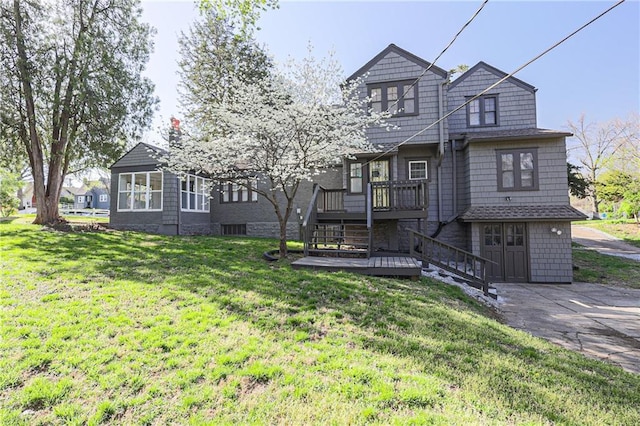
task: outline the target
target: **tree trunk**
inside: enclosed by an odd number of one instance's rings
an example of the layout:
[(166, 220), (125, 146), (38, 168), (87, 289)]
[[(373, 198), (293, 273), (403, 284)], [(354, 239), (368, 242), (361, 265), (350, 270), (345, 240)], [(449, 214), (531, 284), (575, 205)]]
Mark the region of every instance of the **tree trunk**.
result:
[(592, 168), (590, 173), (591, 185), (591, 190), (592, 212), (592, 219), (596, 220), (600, 219), (599, 212), (599, 207), (600, 201), (598, 197), (598, 191), (596, 187), (596, 169)]
[[(67, 143), (67, 134), (69, 118), (69, 105), (73, 91), (72, 78), (68, 84), (59, 131), (54, 130), (54, 140), (50, 149), (50, 161), (48, 165), (48, 178), (45, 180), (44, 155), (41, 138), (36, 125), (35, 97), (31, 82), (32, 77), (29, 71), (29, 62), (22, 25), (23, 21), (20, 0), (14, 0), (13, 9), (15, 20), (16, 35), (15, 40), (18, 57), (17, 65), (22, 87), (28, 130), (24, 129), (21, 135), (27, 151), (34, 181), (34, 192), (36, 200), (37, 213), (33, 224), (48, 224), (60, 221), (58, 203), (64, 177), (62, 173)], [(75, 63), (69, 73), (75, 72)]]
[(590, 197), (592, 202), (592, 211), (593, 219), (596, 220), (600, 219), (599, 212), (599, 200), (597, 199), (597, 195), (594, 189), (593, 195)]
[(281, 259), (286, 258), (288, 254), (287, 247), (287, 228), (286, 230), (287, 225), (285, 221), (285, 223), (280, 223), (280, 233), (279, 252), (279, 256)]
[(280, 228), (280, 236), (279, 251), (279, 255), (281, 259), (286, 258), (288, 254), (287, 245), (287, 226), (293, 207), (293, 198), (287, 198), (287, 205), (283, 216), (278, 212), (278, 216)]

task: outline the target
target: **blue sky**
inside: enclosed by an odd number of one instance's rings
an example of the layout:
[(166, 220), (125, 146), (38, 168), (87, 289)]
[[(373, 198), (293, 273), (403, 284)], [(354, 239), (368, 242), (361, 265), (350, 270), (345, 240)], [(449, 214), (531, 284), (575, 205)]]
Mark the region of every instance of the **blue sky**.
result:
[[(265, 12), (260, 20), (257, 38), (278, 62), (283, 62), (289, 57), (299, 58), (306, 55), (308, 42), (314, 45), (315, 56), (324, 56), (332, 49), (343, 67), (345, 76), (350, 75), (389, 44), (393, 43), (431, 62), (483, 2), (479, 1), (425, 1), (394, 2), (384, 1), (283, 1), (279, 9)], [(604, 121), (640, 110), (640, 1), (627, 1), (516, 75), (537, 88), (538, 127), (563, 129), (569, 119), (576, 121), (583, 112), (589, 121)], [(531, 2), (490, 0), (481, 13), (436, 64), (446, 70), (461, 64), (472, 66), (482, 60), (506, 72), (511, 72), (603, 11), (616, 2), (586, 1), (537, 1)], [(171, 115), (181, 116), (177, 98), (177, 62), (179, 58), (177, 39), (180, 32), (188, 30), (190, 23), (199, 16), (193, 1), (143, 0), (143, 19), (156, 28), (155, 51), (149, 63), (147, 74), (156, 84), (156, 93), (162, 100), (153, 127), (165, 126)], [(147, 136), (148, 142), (155, 143), (159, 138), (153, 130)]]

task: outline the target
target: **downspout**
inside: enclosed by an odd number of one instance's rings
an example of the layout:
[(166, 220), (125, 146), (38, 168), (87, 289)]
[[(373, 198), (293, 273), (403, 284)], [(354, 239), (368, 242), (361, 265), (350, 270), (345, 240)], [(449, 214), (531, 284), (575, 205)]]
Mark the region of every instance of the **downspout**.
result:
[(444, 127), (444, 120), (442, 120), (444, 113), (444, 104), (443, 87), (448, 81), (449, 76), (447, 73), (447, 77), (444, 83), (438, 85), (438, 98), (439, 140), (438, 155), (437, 172), (438, 184), (437, 188), (438, 196), (438, 222), (442, 222), (443, 213), (442, 202), (443, 197), (442, 188), (442, 162), (445, 154)]
[(453, 217), (457, 216), (458, 209), (457, 202), (457, 157), (455, 148), (456, 144), (456, 139), (451, 141), (452, 165), (452, 184), (453, 188), (452, 195), (452, 215)]
[(438, 227), (435, 232), (431, 235), (431, 238), (436, 238), (439, 234), (446, 223), (443, 220), (443, 201), (442, 178), (442, 163), (445, 153), (445, 135), (444, 128), (445, 124), (443, 119), (444, 115), (444, 96), (443, 94), (445, 85), (449, 84), (450, 77), (450, 73), (447, 73), (445, 81), (438, 85), (438, 108), (439, 128), (439, 141), (438, 152), (437, 175), (438, 183), (437, 187), (438, 209)]
[(181, 185), (180, 178), (176, 176), (177, 186), (177, 194), (178, 198), (177, 207), (177, 222), (176, 231), (178, 236), (181, 235), (182, 230), (181, 227), (182, 223), (181, 210)]

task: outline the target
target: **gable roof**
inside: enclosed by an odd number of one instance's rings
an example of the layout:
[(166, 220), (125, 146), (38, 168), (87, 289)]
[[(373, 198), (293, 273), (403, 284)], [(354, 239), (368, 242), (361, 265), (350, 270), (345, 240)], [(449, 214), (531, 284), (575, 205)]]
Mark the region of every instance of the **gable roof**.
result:
[(353, 80), (368, 72), (370, 68), (391, 52), (395, 53), (408, 60), (425, 69), (431, 66), (430, 71), (446, 79), (448, 72), (437, 66), (433, 65), (427, 61), (399, 47), (392, 43), (374, 57), (350, 76), (345, 80), (348, 81)]
[(143, 142), (140, 142), (132, 148), (123, 155), (110, 166), (110, 168), (119, 167), (125, 165), (131, 165), (126, 161), (127, 157), (131, 155), (135, 155), (136, 151), (140, 151), (137, 159), (138, 160), (137, 165), (155, 165), (160, 163), (160, 161), (152, 156), (151, 153), (162, 154), (166, 154), (169, 152), (164, 149), (151, 145), (147, 144)]
[[(471, 75), (479, 69), (483, 69), (495, 75), (499, 78), (503, 78), (508, 75), (508, 74), (503, 71), (496, 68), (482, 61), (480, 61), (452, 82), (449, 86), (449, 90), (457, 86), (461, 82)], [(533, 93), (534, 93), (538, 90), (535, 87), (515, 77), (511, 76), (506, 80), (520, 87)]]

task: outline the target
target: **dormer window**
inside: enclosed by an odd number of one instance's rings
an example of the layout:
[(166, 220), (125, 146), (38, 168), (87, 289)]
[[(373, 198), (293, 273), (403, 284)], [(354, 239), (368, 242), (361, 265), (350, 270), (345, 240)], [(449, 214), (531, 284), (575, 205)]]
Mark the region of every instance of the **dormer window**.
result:
[(415, 80), (407, 80), (403, 81), (369, 84), (368, 89), (370, 99), (370, 108), (376, 112), (388, 111), (395, 116), (416, 115), (418, 112), (418, 95), (417, 97), (418, 88)]
[(498, 125), (497, 103), (498, 105), (497, 96), (493, 95), (494, 96), (482, 96), (470, 102), (467, 106), (467, 121), (468, 127), (485, 126), (494, 126)]

